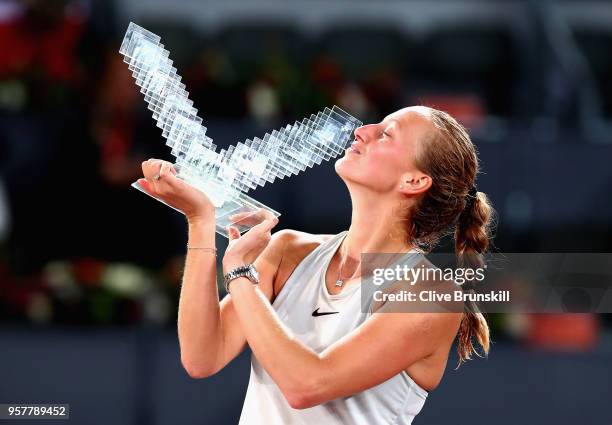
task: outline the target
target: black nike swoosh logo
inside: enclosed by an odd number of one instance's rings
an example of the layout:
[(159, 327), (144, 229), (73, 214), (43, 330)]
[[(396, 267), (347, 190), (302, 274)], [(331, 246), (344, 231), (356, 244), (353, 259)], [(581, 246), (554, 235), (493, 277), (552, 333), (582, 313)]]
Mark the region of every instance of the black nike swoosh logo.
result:
[(319, 308), (317, 308), (314, 312), (313, 310), (312, 316), (315, 317), (321, 316), (334, 314), (338, 314), (340, 312), (319, 312)]

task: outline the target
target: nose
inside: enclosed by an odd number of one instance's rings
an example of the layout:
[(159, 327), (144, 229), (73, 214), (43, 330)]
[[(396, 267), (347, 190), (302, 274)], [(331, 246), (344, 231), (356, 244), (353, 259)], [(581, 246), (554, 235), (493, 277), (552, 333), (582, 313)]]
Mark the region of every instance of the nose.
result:
[(355, 138), (359, 141), (365, 144), (369, 142), (372, 138), (374, 134), (376, 125), (374, 124), (369, 124), (357, 128), (354, 133), (355, 133)]

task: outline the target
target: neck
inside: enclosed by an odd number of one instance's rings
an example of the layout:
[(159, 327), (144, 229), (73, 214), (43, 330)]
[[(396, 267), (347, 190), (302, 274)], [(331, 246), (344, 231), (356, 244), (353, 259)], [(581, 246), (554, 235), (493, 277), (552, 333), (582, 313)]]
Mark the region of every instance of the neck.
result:
[(396, 198), (381, 199), (380, 194), (364, 193), (355, 193), (351, 190), (351, 198), (353, 207), (350, 227), (346, 238), (343, 244), (343, 252), (350, 258), (358, 260), (362, 253), (372, 252), (403, 252), (413, 248), (406, 240), (405, 230), (401, 227), (399, 206), (400, 200)]

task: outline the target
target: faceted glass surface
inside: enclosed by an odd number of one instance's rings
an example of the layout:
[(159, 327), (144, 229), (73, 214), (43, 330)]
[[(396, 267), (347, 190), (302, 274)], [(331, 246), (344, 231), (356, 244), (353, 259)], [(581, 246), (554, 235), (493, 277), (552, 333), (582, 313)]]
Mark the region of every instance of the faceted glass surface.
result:
[[(124, 57), (156, 123), (176, 159), (175, 166), (178, 176), (206, 194), (216, 207), (217, 231), (227, 237), (227, 225), (234, 225), (244, 232), (268, 216), (278, 216), (279, 213), (245, 195), (249, 190), (302, 171), (342, 154), (352, 139), (353, 132), (362, 122), (336, 106), (324, 110), (303, 120), (240, 143), (217, 152), (211, 138), (206, 135), (206, 128), (189, 98), (189, 94), (159, 36), (135, 24), (130, 22), (119, 51)], [(134, 187), (146, 193), (137, 182)]]

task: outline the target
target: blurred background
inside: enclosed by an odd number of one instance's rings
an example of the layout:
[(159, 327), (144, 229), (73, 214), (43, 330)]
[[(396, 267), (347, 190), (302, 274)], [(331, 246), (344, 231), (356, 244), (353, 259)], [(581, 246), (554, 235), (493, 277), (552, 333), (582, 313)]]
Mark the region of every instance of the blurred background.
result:
[[(237, 424), (248, 379), (250, 353), (245, 352), (217, 376), (204, 380), (190, 379), (181, 367), (175, 325), (186, 238), (185, 218), (129, 187), (140, 174), (140, 162), (151, 157), (172, 159), (118, 50), (130, 20), (160, 35), (216, 145), (223, 147), (267, 132), (336, 103), (365, 122), (375, 122), (402, 106), (424, 104), (448, 111), (467, 126), (479, 150), (484, 169), (477, 186), (491, 197), (500, 217), (495, 243), (500, 252), (612, 252), (612, 1), (521, 1), (273, 0), (251, 1), (141, 0), (1, 0), (0, 5), (0, 403), (70, 403), (72, 424)], [(441, 386), (432, 394), (414, 424), (608, 424), (612, 423), (612, 321), (608, 315), (489, 315), (494, 343), (488, 360), (477, 359), (456, 370), (454, 354)], [(254, 191), (253, 197), (282, 213), (278, 227), (317, 233), (336, 233), (349, 227), (350, 201), (344, 185), (329, 163)], [(226, 240), (217, 239), (221, 253)], [(438, 249), (450, 250), (448, 240)]]

